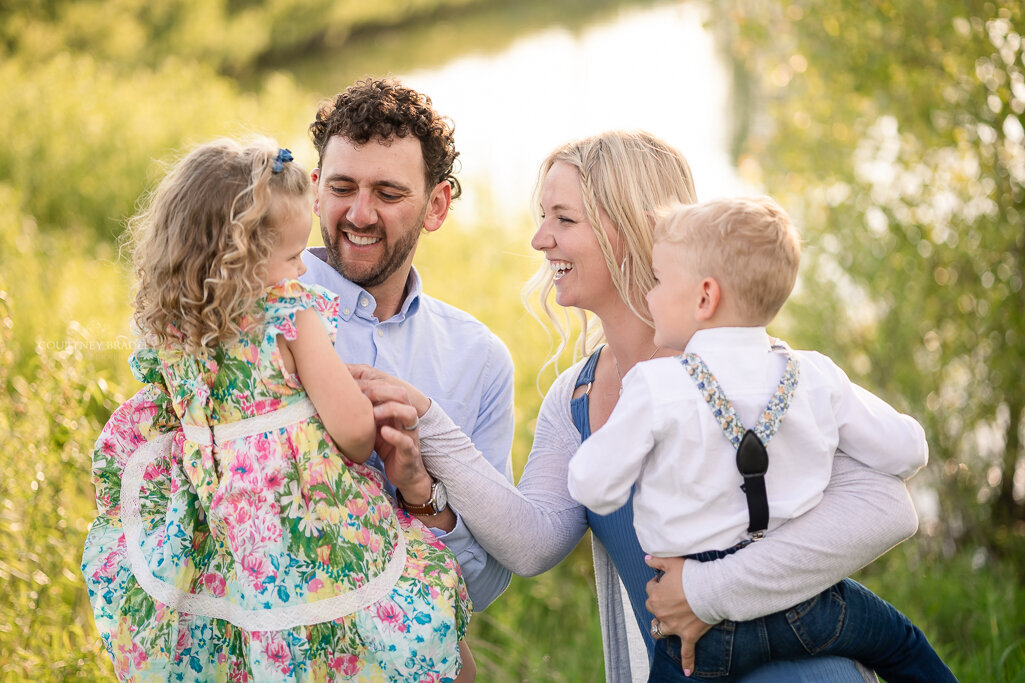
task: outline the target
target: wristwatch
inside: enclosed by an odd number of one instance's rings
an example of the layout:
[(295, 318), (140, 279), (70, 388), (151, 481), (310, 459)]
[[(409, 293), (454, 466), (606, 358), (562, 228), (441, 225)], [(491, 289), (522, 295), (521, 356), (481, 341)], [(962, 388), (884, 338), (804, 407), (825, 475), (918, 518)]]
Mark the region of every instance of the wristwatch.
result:
[(432, 485), (431, 490), (431, 497), (427, 502), (420, 504), (411, 504), (405, 501), (400, 491), (396, 488), (396, 495), (398, 504), (408, 512), (415, 515), (436, 515), (442, 512), (448, 507), (447, 492), (443, 483), (439, 481), (435, 480)]

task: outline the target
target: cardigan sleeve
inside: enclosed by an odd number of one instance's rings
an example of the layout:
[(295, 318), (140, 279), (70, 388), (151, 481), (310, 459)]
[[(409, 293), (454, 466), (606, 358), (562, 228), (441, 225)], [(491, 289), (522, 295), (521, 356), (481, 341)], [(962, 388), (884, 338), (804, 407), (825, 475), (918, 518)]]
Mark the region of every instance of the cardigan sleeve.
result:
[(518, 485), (514, 488), (482, 455), (436, 403), (420, 418), (421, 452), (426, 466), (433, 476), (445, 483), (450, 503), (474, 537), (490, 555), (518, 575), (533, 576), (548, 570), (568, 556), (587, 530), (586, 510), (570, 496), (567, 487), (569, 461), (581, 443), (569, 413), (569, 401), (575, 368), (571, 368), (556, 381), (542, 403), (532, 448)]
[(711, 562), (685, 561), (682, 574), (685, 594), (695, 614), (706, 623), (717, 623), (725, 619), (745, 621), (783, 610), (812, 597), (866, 565), (917, 532), (918, 518), (905, 483), (901, 478), (874, 470), (839, 452), (834, 459), (832, 475), (822, 499), (815, 508), (779, 527), (762, 539), (725, 558)]

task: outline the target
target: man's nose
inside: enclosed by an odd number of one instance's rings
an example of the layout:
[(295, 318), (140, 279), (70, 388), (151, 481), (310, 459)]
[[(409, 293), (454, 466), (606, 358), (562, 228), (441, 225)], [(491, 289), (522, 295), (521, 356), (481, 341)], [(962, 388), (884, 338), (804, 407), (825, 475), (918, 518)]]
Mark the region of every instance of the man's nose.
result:
[(373, 224), (377, 222), (377, 216), (376, 211), (373, 206), (373, 200), (370, 193), (361, 191), (354, 196), (352, 201), (346, 214), (346, 219), (355, 226), (362, 227)]

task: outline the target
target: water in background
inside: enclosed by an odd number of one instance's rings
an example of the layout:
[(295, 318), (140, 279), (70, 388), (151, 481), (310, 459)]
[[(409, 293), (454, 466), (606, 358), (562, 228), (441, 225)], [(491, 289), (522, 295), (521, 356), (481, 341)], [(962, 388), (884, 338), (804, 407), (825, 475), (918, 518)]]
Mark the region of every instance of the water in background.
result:
[[(370, 44), (354, 43), (341, 52), (311, 57), (288, 68), (303, 85), (327, 97), (362, 75), (393, 75), (430, 96), (438, 109), (454, 121), (464, 189), (458, 214), (473, 216), (482, 211), (520, 214), (527, 210), (539, 163), (557, 145), (570, 139), (612, 128), (642, 128), (666, 140), (685, 153), (693, 170), (700, 199), (745, 192), (728, 152), (731, 132), (731, 76), (710, 32), (703, 25), (705, 10), (703, 3), (681, 3), (608, 7), (590, 16), (541, 14), (512, 18), (506, 12), (433, 24), (374, 39)], [(439, 44), (462, 53), (446, 61)]]

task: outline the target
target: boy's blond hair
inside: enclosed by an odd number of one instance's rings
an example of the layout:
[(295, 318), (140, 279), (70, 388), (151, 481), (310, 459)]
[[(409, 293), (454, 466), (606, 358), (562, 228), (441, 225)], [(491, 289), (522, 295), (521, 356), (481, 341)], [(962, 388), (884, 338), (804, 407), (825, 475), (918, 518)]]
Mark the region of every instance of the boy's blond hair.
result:
[(800, 236), (785, 210), (769, 196), (744, 198), (728, 198), (675, 207), (661, 217), (655, 226), (655, 239), (681, 247), (686, 253), (686, 258), (696, 268), (698, 277), (711, 277), (717, 280), (740, 314), (756, 325), (766, 325), (774, 318), (789, 296), (795, 284), (800, 260)]

